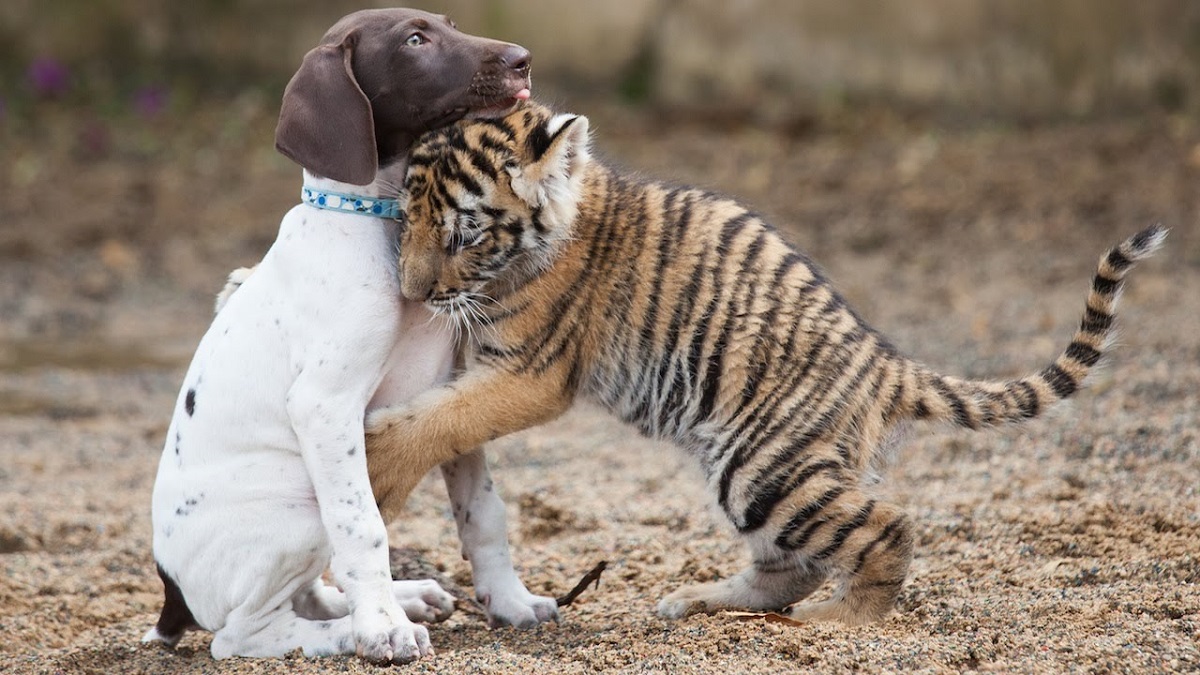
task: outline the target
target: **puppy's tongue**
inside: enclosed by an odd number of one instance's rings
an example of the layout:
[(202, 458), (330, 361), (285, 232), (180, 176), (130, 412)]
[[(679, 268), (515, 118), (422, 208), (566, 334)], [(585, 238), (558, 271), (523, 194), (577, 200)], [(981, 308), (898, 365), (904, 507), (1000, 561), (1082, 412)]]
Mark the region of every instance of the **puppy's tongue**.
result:
[(528, 100), (531, 96), (531, 91), (527, 88), (523, 88), (514, 95), (514, 98), (518, 100)]

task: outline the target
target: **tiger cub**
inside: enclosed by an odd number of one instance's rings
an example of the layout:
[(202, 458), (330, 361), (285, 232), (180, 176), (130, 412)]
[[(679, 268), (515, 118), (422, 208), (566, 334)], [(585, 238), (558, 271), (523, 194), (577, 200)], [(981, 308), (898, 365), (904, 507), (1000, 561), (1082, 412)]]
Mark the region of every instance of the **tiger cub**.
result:
[(744, 205), (704, 191), (631, 178), (589, 157), (588, 119), (529, 104), (502, 119), (469, 121), (425, 135), (412, 151), (408, 176), (407, 228), (401, 236), (401, 292), (455, 321), (468, 332), (474, 359), (461, 378), (402, 407), (375, 412), (368, 422), (370, 479), (384, 507), (395, 509), (426, 471), (491, 439), (552, 420), (584, 394), (650, 436), (674, 441), (698, 461), (717, 504), (751, 550), (752, 566), (729, 579), (681, 588), (660, 601), (658, 613), (670, 617), (729, 608), (777, 611), (804, 599), (832, 575), (839, 583), (833, 599), (794, 605), (792, 618), (863, 623), (881, 619), (893, 608), (910, 564), (914, 530), (903, 510), (872, 495), (864, 478), (893, 428), (908, 420), (939, 420), (977, 429), (1034, 418), (1076, 391), (1109, 342), (1121, 283), (1135, 262), (1154, 253), (1167, 231), (1151, 226), (1103, 255), (1093, 279), (1083, 319), (1068, 348), (1040, 372), (1011, 382), (973, 381), (941, 375), (907, 358), (852, 310), (814, 264)]

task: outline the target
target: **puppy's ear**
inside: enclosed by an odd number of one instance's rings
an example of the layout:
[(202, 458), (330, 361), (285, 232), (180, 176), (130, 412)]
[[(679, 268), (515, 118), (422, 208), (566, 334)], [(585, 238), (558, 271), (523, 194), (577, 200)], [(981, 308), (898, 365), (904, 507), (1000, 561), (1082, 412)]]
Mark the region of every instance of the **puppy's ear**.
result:
[(378, 166), (378, 161), (371, 104), (355, 79), (351, 65), (355, 37), (352, 33), (339, 44), (318, 46), (306, 54), (300, 67), (285, 89), (276, 134), (276, 149), (316, 175), (355, 185), (365, 185), (373, 182)]

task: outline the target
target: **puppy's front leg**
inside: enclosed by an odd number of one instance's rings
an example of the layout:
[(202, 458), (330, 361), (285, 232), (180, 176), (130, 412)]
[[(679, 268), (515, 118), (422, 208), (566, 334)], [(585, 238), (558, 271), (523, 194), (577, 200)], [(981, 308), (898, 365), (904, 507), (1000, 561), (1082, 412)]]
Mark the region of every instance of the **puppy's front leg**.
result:
[(442, 465), (441, 470), (452, 505), (464, 557), (471, 565), (476, 597), (486, 606), (491, 627), (511, 625), (520, 628), (530, 628), (547, 621), (558, 621), (557, 603), (553, 598), (534, 595), (528, 591), (514, 570), (508, 545), (505, 506), (497, 492), (490, 475), (485, 454), (481, 448)]
[(304, 367), (287, 396), (287, 410), (299, 442), (301, 453), (314, 488), (322, 521), (333, 552), (331, 566), (335, 580), (346, 592), (357, 651), (369, 660), (406, 662), (432, 653), (426, 629), (411, 622), (393, 598), (388, 559), (387, 536), (384, 522), (374, 503), (367, 478), (363, 424), (364, 395), (356, 396), (351, 382), (341, 382), (332, 361), (324, 360)]
[(376, 499), (385, 518), (392, 519), (403, 506), (413, 487), (435, 466), (453, 460), (491, 440), (556, 418), (569, 406), (571, 398), (565, 388), (566, 374), (554, 370), (538, 375), (519, 375), (479, 365), (457, 381), (421, 394), (405, 405), (375, 410), (367, 419), (368, 470)]

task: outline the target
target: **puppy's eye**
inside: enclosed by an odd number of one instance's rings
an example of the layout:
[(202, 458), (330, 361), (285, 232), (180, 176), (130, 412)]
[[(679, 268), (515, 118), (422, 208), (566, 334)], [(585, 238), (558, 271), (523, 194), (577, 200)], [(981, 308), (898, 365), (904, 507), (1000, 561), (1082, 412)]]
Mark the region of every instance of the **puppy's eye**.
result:
[(419, 33), (414, 33), (405, 40), (405, 45), (409, 47), (416, 47), (428, 42), (423, 35)]

